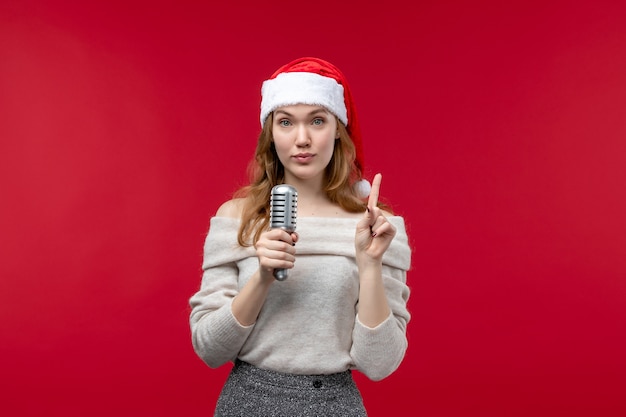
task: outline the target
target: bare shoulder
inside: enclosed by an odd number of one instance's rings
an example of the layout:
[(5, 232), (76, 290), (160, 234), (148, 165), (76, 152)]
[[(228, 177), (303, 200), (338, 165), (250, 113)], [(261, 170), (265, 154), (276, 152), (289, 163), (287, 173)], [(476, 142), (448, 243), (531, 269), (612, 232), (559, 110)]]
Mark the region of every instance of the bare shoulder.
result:
[(240, 218), (241, 214), (243, 208), (244, 198), (235, 198), (224, 203), (219, 207), (216, 213), (216, 217), (223, 217)]

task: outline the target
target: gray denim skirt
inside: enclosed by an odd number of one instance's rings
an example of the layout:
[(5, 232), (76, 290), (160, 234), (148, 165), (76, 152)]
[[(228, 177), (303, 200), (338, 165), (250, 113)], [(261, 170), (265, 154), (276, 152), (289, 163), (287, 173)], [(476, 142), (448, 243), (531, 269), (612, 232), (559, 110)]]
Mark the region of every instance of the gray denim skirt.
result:
[(269, 417), (299, 417), (320, 416), (363, 417), (367, 416), (360, 393), (349, 370), (340, 373), (328, 375), (295, 375), (261, 369), (238, 359), (231, 371), (218, 399), (214, 416), (219, 417), (243, 416), (250, 417), (258, 416)]

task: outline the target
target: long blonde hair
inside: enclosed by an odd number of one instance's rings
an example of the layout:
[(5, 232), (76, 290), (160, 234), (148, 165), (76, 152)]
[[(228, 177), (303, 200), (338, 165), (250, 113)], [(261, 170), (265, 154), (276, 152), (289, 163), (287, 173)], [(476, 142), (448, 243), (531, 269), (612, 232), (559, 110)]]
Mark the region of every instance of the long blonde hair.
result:
[[(278, 157), (274, 146), (272, 134), (273, 115), (270, 113), (259, 136), (254, 158), (249, 165), (250, 184), (241, 188), (235, 193), (235, 197), (240, 197), (244, 199), (238, 236), (238, 243), (243, 246), (250, 246), (258, 240), (261, 233), (269, 226), (269, 204), (271, 191), (274, 186), (284, 182), (284, 167)], [(355, 213), (365, 211), (366, 203), (360, 199), (354, 189), (353, 184), (362, 177), (361, 171), (355, 162), (355, 148), (345, 126), (337, 119), (339, 137), (335, 142), (334, 152), (325, 172), (325, 182), (324, 189), (330, 201), (337, 204), (346, 211)]]

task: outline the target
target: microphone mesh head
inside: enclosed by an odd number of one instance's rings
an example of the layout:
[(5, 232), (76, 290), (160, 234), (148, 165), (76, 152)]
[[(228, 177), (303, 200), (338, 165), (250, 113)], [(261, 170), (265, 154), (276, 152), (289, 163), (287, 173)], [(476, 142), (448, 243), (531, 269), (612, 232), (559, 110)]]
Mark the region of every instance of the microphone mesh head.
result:
[(297, 192), (294, 187), (286, 184), (274, 186), (271, 192), (270, 205), (270, 228), (279, 228), (291, 232), (296, 230), (297, 206)]

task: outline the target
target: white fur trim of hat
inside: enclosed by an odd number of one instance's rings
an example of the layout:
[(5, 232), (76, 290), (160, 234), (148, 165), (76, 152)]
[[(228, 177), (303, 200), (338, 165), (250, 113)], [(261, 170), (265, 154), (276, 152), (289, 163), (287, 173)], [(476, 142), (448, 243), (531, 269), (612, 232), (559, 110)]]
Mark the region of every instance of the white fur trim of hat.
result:
[(301, 104), (316, 105), (325, 107), (342, 121), (347, 127), (348, 123), (346, 106), (344, 100), (344, 88), (334, 79), (310, 72), (287, 72), (278, 74), (275, 78), (264, 81), (261, 90), (262, 96), (260, 117), (261, 127), (271, 112), (282, 106)]

